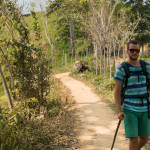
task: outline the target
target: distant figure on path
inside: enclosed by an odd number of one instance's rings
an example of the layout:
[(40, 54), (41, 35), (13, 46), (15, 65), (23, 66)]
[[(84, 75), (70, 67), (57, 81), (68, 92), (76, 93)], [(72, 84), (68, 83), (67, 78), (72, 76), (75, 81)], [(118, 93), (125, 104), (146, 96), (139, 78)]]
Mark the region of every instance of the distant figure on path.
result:
[[(125, 137), (130, 139), (129, 140), (129, 150), (140, 150), (146, 143), (150, 135), (150, 121), (149, 116), (150, 118), (149, 107), (150, 103), (149, 102), (149, 92), (150, 70), (150, 64), (147, 62), (138, 59), (140, 51), (140, 47), (139, 43), (135, 40), (132, 40), (128, 42), (127, 47), (128, 60), (127, 62), (123, 62), (118, 68), (116, 72), (114, 77), (115, 83), (115, 89), (114, 94), (116, 106), (118, 113), (118, 119), (120, 120), (124, 120), (125, 133)], [(121, 101), (123, 101), (123, 105), (121, 107)]]

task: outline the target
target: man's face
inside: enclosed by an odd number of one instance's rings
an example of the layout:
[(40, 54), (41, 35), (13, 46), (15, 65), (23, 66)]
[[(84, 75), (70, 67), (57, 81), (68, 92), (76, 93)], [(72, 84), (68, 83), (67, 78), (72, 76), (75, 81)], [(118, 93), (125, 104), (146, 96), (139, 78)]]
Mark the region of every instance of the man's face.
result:
[(140, 46), (138, 44), (134, 45), (135, 44), (130, 44), (129, 46), (129, 50), (128, 48), (127, 53), (130, 59), (133, 60), (137, 60), (139, 56), (140, 48)]

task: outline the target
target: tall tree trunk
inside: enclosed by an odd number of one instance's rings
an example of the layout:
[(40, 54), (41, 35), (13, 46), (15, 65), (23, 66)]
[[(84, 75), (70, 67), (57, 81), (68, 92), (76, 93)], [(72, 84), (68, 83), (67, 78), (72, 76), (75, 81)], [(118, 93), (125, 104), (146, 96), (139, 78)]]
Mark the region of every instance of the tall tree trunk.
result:
[(62, 61), (62, 68), (64, 65), (64, 48), (63, 50)]
[(67, 54), (65, 52), (65, 67), (67, 67)]
[(96, 53), (96, 75), (98, 75), (98, 47), (97, 44), (95, 48), (97, 49), (95, 49)]
[(12, 73), (10, 64), (8, 58), (6, 59), (7, 61), (8, 69), (9, 71), (11, 80), (12, 90), (15, 90), (14, 78)]
[(107, 41), (107, 48), (106, 46), (107, 50), (106, 53), (107, 53), (106, 57), (107, 55), (107, 60), (106, 71), (106, 75), (108, 72), (109, 60), (109, 45)]
[(117, 60), (117, 68), (119, 64), (120, 54), (120, 47), (118, 47), (118, 51)]
[(7, 49), (7, 54), (6, 56), (1, 48), (0, 49), (3, 55), (6, 60), (8, 68), (10, 74), (11, 82), (11, 87), (12, 85), (11, 90), (15, 90), (15, 87), (14, 80), (11, 67), (10, 63), (8, 59), (8, 46)]
[(105, 43), (104, 44), (104, 76), (106, 76), (106, 54)]
[(70, 20), (70, 41), (71, 49), (72, 57), (75, 57), (75, 39), (74, 30), (74, 26)]
[(51, 47), (51, 60), (52, 66), (53, 68), (54, 60), (54, 47), (53, 43), (50, 39), (50, 37), (48, 31), (47, 18), (46, 19), (46, 23), (43, 23), (45, 30), (45, 34), (49, 44)]
[(102, 74), (102, 62), (103, 64), (102, 55), (102, 46), (100, 44), (100, 74)]
[(2, 80), (3, 85), (6, 98), (7, 98), (8, 103), (8, 107), (11, 109), (13, 109), (13, 106), (11, 96), (6, 82), (3, 72), (1, 68), (1, 65), (0, 67), (0, 73)]
[(109, 58), (110, 70), (110, 80), (112, 77), (112, 70), (111, 57), (111, 44), (110, 42), (109, 49)]
[(96, 74), (97, 76), (98, 72), (98, 54), (97, 49), (98, 51), (97, 46), (98, 45), (94, 43), (94, 51), (93, 64), (95, 66)]
[(114, 70), (116, 70), (116, 57), (115, 48), (115, 46), (116, 48), (115, 43), (113, 39), (113, 46), (114, 58)]
[(58, 66), (58, 60), (57, 62), (58, 56), (57, 48), (56, 47), (56, 51), (55, 60), (56, 66)]

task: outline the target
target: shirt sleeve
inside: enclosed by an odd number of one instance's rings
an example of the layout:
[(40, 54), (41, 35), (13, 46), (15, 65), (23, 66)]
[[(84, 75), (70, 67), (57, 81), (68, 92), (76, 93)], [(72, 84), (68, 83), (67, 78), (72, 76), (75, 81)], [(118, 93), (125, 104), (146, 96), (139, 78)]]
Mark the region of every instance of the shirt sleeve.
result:
[(122, 82), (124, 81), (125, 72), (123, 67), (120, 65), (117, 69), (114, 76), (114, 80)]

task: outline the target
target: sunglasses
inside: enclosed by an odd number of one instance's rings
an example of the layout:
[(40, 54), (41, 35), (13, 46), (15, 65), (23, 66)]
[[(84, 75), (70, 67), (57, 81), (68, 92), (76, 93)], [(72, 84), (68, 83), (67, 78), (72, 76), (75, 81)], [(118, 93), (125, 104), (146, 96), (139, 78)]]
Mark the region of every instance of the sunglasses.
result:
[(128, 49), (131, 53), (135, 53), (133, 52), (139, 53), (140, 51), (140, 49)]

